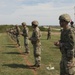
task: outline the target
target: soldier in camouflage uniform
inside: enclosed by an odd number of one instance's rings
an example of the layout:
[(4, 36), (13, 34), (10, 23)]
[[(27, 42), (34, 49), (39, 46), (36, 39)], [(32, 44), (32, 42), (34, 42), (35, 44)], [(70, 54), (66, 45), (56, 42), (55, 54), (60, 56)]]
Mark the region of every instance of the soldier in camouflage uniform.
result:
[(19, 26), (17, 25), (15, 25), (14, 34), (15, 35), (18, 46), (20, 46), (19, 40), (20, 30)]
[(41, 48), (40, 35), (40, 29), (38, 27), (38, 21), (32, 21), (33, 32), (31, 38), (30, 39), (33, 46), (34, 52), (35, 61), (35, 65), (33, 66), (37, 67), (40, 67), (41, 63)]
[(27, 27), (25, 22), (23, 22), (22, 25), (23, 28), (22, 33), (23, 31), (22, 35), (24, 38), (24, 43), (25, 49), (25, 53), (29, 53), (30, 52), (29, 49), (29, 38), (28, 37), (29, 31), (28, 27)]
[(51, 30), (50, 25), (47, 31), (48, 31), (47, 37), (47, 41), (50, 37), (51, 39)]
[(74, 39), (74, 35), (73, 30), (69, 27), (68, 23), (69, 23), (71, 19), (69, 15), (67, 14), (63, 14), (59, 16), (59, 21), (60, 25), (63, 29), (62, 28), (61, 34), (60, 41), (54, 43), (54, 45), (59, 46), (60, 50), (62, 55), (60, 65), (60, 75), (75, 75), (75, 64), (74, 51), (74, 44), (75, 46), (74, 41), (75, 43)]

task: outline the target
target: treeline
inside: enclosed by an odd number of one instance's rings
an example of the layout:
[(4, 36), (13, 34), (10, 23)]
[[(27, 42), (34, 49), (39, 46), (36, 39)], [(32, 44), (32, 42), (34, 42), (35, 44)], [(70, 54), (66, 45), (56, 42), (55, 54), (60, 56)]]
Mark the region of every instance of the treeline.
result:
[[(16, 25), (0, 25), (0, 33), (2, 33), (6, 32), (6, 30), (15, 26)], [(39, 26), (40, 30), (43, 31), (47, 31), (48, 27), (49, 26)], [(58, 26), (51, 26), (51, 30), (55, 32), (56, 31), (58, 31), (52, 28), (60, 29), (60, 27)], [(32, 31), (32, 27), (29, 25), (27, 25), (30, 31)], [(22, 29), (22, 27), (23, 26), (19, 25), (20, 29)]]

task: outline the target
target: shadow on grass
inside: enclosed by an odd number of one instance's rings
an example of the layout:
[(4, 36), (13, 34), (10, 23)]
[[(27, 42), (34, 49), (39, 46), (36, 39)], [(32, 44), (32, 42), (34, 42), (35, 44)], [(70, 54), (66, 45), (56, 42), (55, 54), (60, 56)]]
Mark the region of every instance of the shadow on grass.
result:
[(3, 52), (3, 54), (20, 54), (22, 53), (16, 52)]
[(10, 43), (8, 44), (5, 45), (15, 45), (17, 44), (13, 44)]
[(55, 46), (54, 47), (50, 47), (50, 48), (59, 49), (59, 47)]
[(28, 65), (18, 64), (13, 63), (15, 64), (4, 64), (1, 66), (7, 66), (13, 68), (21, 68), (30, 69), (34, 69), (36, 68), (32, 65)]
[(17, 48), (13, 45), (9, 45), (11, 46), (5, 46), (11, 48)]

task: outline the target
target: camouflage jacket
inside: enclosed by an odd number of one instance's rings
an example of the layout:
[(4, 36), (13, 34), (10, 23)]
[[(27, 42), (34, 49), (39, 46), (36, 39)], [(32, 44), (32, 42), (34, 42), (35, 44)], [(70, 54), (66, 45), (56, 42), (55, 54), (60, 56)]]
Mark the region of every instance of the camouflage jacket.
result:
[(48, 34), (52, 33), (51, 32), (51, 29), (49, 27), (48, 29)]
[(22, 33), (23, 31), (23, 36), (26, 37), (28, 37), (28, 33), (29, 31), (28, 27), (24, 27), (26, 28), (23, 28)]
[(14, 33), (15, 35), (19, 35), (20, 33), (20, 28), (19, 27), (14, 29)]
[(60, 50), (62, 54), (64, 57), (68, 58), (68, 60), (72, 59), (73, 58), (74, 50), (73, 51), (74, 47), (74, 38), (73, 33), (71, 29), (72, 28), (69, 28), (65, 30), (64, 29), (61, 31), (60, 44)]
[(37, 27), (33, 29), (33, 34), (32, 32), (31, 40), (32, 44), (39, 43), (40, 41), (41, 34), (40, 33), (40, 29)]

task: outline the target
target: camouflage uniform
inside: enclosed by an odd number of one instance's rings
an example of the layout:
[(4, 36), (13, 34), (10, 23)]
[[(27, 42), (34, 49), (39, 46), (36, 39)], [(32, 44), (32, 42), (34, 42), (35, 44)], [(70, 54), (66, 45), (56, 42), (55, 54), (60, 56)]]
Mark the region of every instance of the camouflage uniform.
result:
[(16, 29), (17, 28), (13, 27), (11, 29), (10, 27), (9, 33), (10, 37), (15, 41), (17, 41), (16, 38)]
[(15, 35), (18, 46), (20, 46), (19, 39), (20, 29), (17, 24), (16, 26), (15, 24), (14, 35)]
[(50, 38), (51, 38), (51, 31), (50, 26), (48, 29), (47, 40)]
[[(60, 75), (75, 75), (75, 64), (74, 51), (74, 35), (73, 37), (74, 34), (72, 29), (68, 27), (69, 28), (63, 29), (62, 28), (61, 35), (59, 43), (60, 42), (59, 48), (60, 46), (60, 50), (62, 55), (60, 65)], [(59, 18), (60, 22), (63, 21), (67, 22), (67, 25), (70, 21), (70, 16), (67, 14), (62, 14)]]
[(41, 63), (41, 48), (40, 35), (40, 29), (38, 27), (38, 22), (36, 21), (32, 21), (33, 32), (31, 38), (30, 39), (34, 49), (34, 53), (35, 61), (35, 65), (33, 66), (40, 67)]
[(17, 41), (16, 38), (16, 31), (15, 27), (12, 27), (11, 33), (12, 31), (11, 36), (11, 38), (16, 42)]
[(28, 34), (29, 30), (28, 27), (27, 27), (25, 22), (22, 23), (23, 28), (22, 32), (24, 33), (22, 34), (24, 38), (24, 43), (25, 49), (25, 53), (29, 53), (30, 52), (29, 49), (29, 41)]

